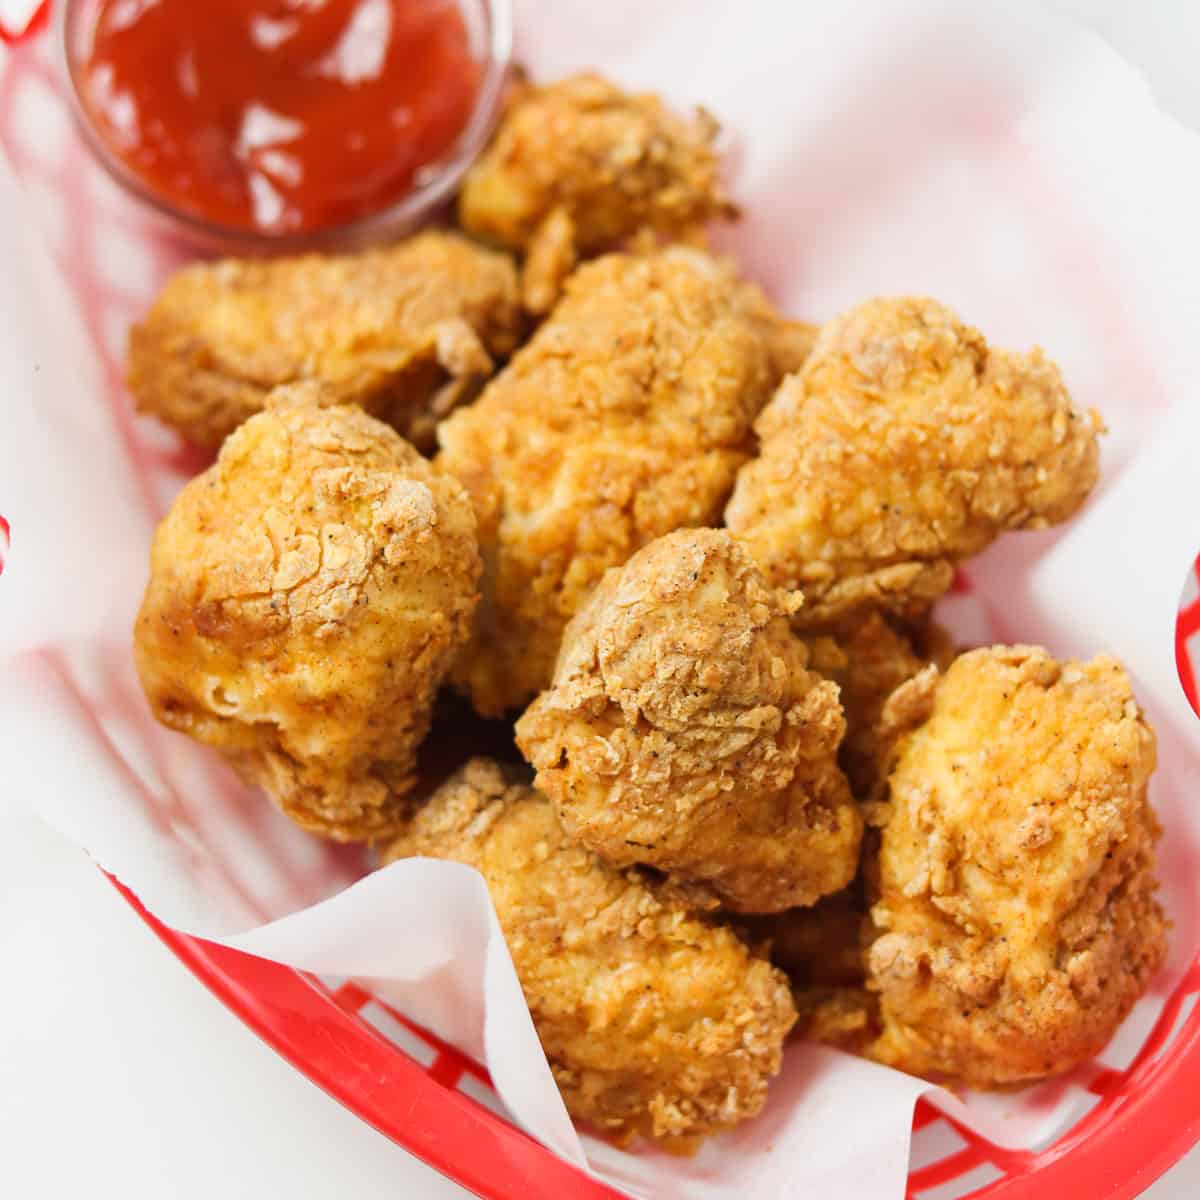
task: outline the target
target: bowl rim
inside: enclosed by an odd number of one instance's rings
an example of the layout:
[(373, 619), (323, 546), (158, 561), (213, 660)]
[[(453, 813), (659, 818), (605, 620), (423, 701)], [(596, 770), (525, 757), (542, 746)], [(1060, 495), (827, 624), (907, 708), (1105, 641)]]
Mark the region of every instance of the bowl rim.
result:
[(96, 127), (81, 94), (80, 63), (71, 52), (76, 21), (99, 0), (59, 0), (50, 7), (55, 68), (60, 77), (74, 123), (91, 156), (123, 194), (131, 198), (160, 229), (179, 236), (196, 245), (242, 254), (287, 252), (325, 248), (338, 244), (350, 247), (363, 245), (411, 230), (448, 200), (485, 146), (498, 119), (513, 58), (513, 0), (454, 0), (460, 10), (473, 3), (486, 16), (481, 61), (484, 72), (472, 112), (448, 155), (422, 169), (436, 171), (431, 177), (382, 209), (346, 221), (298, 233), (270, 233), (234, 227), (196, 215), (172, 203), (150, 186), (117, 155)]

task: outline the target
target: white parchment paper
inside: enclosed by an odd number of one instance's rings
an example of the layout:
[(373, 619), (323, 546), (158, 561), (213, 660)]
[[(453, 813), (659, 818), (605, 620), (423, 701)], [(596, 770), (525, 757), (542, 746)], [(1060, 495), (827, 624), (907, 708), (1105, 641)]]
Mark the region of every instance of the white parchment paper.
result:
[[(1173, 660), (1173, 621), (1182, 578), (1200, 543), (1200, 516), (1191, 502), (1200, 454), (1200, 238), (1200, 143), (1155, 110), (1146, 85), (1097, 39), (1018, 3), (991, 14), (963, 4), (685, 0), (518, 3), (518, 53), (543, 78), (586, 67), (712, 110), (726, 123), (731, 187), (748, 217), (720, 240), (789, 312), (817, 320), (871, 294), (924, 291), (949, 302), (1000, 346), (1046, 345), (1081, 404), (1098, 407), (1110, 423), (1099, 495), (1066, 531), (1006, 538), (970, 568), (983, 609), (967, 613), (974, 639), (1042, 641), (1062, 656), (1114, 651), (1128, 664), (1161, 739), (1154, 795), (1167, 828), (1162, 854), (1167, 903), (1176, 922), (1171, 966), (1103, 1057), (1116, 1068), (1130, 1059), (1199, 941), (1200, 821), (1189, 794), (1200, 762), (1200, 728), (1181, 695)], [(637, 1196), (833, 1196), (893, 1200), (903, 1196), (913, 1104), (922, 1094), (1005, 1146), (1041, 1145), (1077, 1114), (1087, 1074), (1008, 1097), (953, 1097), (905, 1076), (816, 1047), (792, 1047), (764, 1115), (684, 1161), (648, 1152), (626, 1155), (575, 1134), (550, 1078), (484, 888), (475, 873), (451, 863), (403, 862), (362, 879), (362, 857), (309, 839), (242, 786), (209, 754), (154, 724), (140, 695), (127, 648), (154, 520), (182, 475), (167, 464), (163, 433), (132, 417), (95, 336), (107, 313), (73, 269), (70, 236), (80, 200), (35, 170), (53, 138), (71, 138), (46, 108), (42, 121), (0, 130), (38, 202), (33, 205), (0, 163), (0, 509), (13, 528), (0, 597), (0, 757), (7, 786), (125, 882), (167, 924), (308, 970), (370, 980), (418, 1021), (485, 1063), (513, 1117), (555, 1151)], [(89, 208), (108, 275), (124, 273), (122, 294), (145, 302), (162, 270), (111, 195)], [(56, 254), (47, 253), (35, 231), (44, 223)]]

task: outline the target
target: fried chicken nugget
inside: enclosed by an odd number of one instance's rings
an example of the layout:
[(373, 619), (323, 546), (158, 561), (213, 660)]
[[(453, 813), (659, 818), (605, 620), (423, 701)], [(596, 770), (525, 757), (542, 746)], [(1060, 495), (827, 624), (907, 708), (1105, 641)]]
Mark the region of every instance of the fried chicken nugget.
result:
[(815, 346), (820, 327), (809, 322), (784, 318), (777, 314), (764, 296), (762, 300), (762, 317), (773, 369), (773, 375), (776, 382), (800, 370)]
[(678, 527), (716, 524), (736, 474), (752, 449), (752, 422), (771, 390), (771, 360), (757, 292), (739, 283), (730, 269), (698, 251), (676, 247), (646, 256), (611, 255), (586, 265), (571, 278), (565, 299), (474, 405), (458, 411), (439, 427), (440, 465), (463, 482), (475, 503), (486, 573), (473, 644), (457, 664), (454, 678), (485, 716), (520, 707), (549, 683), (564, 627), (609, 567), (625, 562), (641, 546)]
[(771, 961), (788, 975), (798, 1016), (792, 1036), (831, 1045), (850, 1052), (863, 1053), (879, 1035), (878, 998), (866, 989), (866, 947), (870, 939), (871, 925), (860, 879), (849, 888), (820, 900), (816, 905), (764, 916), (741, 918), (738, 923), (753, 946), (765, 945)]
[(688, 118), (675, 115), (653, 94), (629, 95), (595, 74), (579, 74), (545, 87), (526, 87), (513, 99), (490, 147), (468, 173), (459, 200), (461, 226), (477, 236), (527, 254), (524, 282), (526, 304), (534, 311), (548, 311), (578, 258), (618, 248), (641, 230), (687, 241), (711, 219), (733, 217), (737, 212), (722, 190), (713, 145), (719, 126), (703, 109)]
[(196, 444), (214, 447), (262, 406), (274, 386), (312, 380), (323, 382), (337, 399), (358, 404), (422, 448), (432, 448), (435, 423), (494, 372), (495, 361), (509, 356), (520, 339), (521, 319), (516, 271), (512, 260), (450, 233), (426, 232), (392, 247), (344, 256), (307, 256), (272, 260), (232, 260), (187, 266), (170, 280), (145, 319), (131, 330), (127, 381), (141, 412), (152, 414)]
[[(810, 650), (811, 669), (838, 684), (847, 727), (838, 758), (856, 796), (863, 801), (870, 797), (879, 780), (882, 750), (878, 728), (885, 704), (896, 688), (928, 666), (932, 658), (924, 655), (912, 641), (876, 612), (870, 612), (834, 635), (805, 638)], [(938, 631), (931, 640), (938, 641), (942, 635)]]
[(903, 298), (869, 300), (825, 325), (800, 373), (786, 379), (757, 422), (761, 454), (742, 470), (726, 513), (726, 525), (744, 541), (775, 586), (802, 587), (807, 601), (797, 620), (816, 628), (871, 608), (920, 617), (949, 586), (956, 564), (979, 552), (1004, 530), (1040, 528), (1065, 520), (1079, 508), (1097, 479), (1099, 418), (1074, 411), (1057, 368), (1037, 350), (1025, 355), (989, 349), (982, 336), (932, 299)]
[(486, 882), (541, 1041), (570, 1114), (623, 1143), (641, 1135), (675, 1152), (689, 1152), (708, 1134), (730, 1128), (763, 1108), (769, 1079), (779, 1071), (783, 1041), (795, 1018), (786, 978), (723, 926), (688, 909), (668, 888), (636, 870), (620, 871), (606, 865), (567, 838), (546, 799), (487, 760), (475, 760), (440, 788), (386, 853), (387, 861), (418, 855), (447, 859), (476, 867)]
[(958, 658), (941, 679), (933, 668), (903, 686), (890, 703), (913, 728), (898, 732), (880, 843), (873, 919), (881, 932), (869, 950), (869, 985), (878, 992), (883, 1031), (869, 1055), (914, 1074), (984, 1087), (1012, 1085), (1065, 1071), (1101, 1050), (1165, 958), (1167, 922), (1155, 898), (1154, 847), (1160, 828), (1147, 799), (1147, 783), (1155, 764), (1155, 741), (1121, 665), (1109, 657), (1060, 664), (1040, 648), (1017, 646), (974, 651)]
[(609, 573), (566, 632), (552, 685), (517, 722), (517, 743), (537, 771), (537, 786), (553, 800), (568, 832), (615, 867), (641, 863), (711, 887), (729, 909), (766, 913), (808, 903), (849, 884), (857, 868), (863, 821), (835, 757), (845, 726), (835, 686), (807, 670), (807, 649), (787, 623), (800, 598), (768, 588), (747, 554), (724, 530), (688, 529), (661, 538)]
[(352, 406), (319, 406), (309, 384), (282, 390), (226, 441), (216, 463), (184, 488), (154, 536), (149, 581), (135, 630), (134, 658), (152, 709), (161, 722), (220, 750), (248, 781), (263, 787), (289, 816), (311, 831), (342, 841), (375, 838), (392, 831), (407, 809), (402, 795), (413, 785), (416, 750), (428, 728), (436, 690), (468, 633), (480, 569), (471, 504), (456, 481), (442, 476), (393, 430)]
[(793, 908), (778, 913), (738, 918), (737, 924), (750, 938), (752, 944), (767, 942), (770, 960), (788, 975), (795, 986), (842, 986), (861, 985), (865, 979), (865, 949), (869, 941), (870, 923), (865, 899), (856, 883), (823, 898), (813, 906)]

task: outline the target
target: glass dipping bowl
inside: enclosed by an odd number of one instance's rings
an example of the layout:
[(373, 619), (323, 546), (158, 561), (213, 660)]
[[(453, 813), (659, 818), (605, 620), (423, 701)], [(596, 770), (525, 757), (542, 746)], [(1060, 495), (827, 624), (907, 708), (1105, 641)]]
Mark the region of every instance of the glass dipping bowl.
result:
[(351, 249), (396, 238), (430, 218), (451, 196), (468, 168), (484, 147), (498, 116), (511, 61), (513, 20), (510, 0), (456, 0), (482, 73), (474, 107), (454, 146), (442, 158), (423, 167), (409, 192), (375, 212), (310, 231), (289, 234), (247, 230), (217, 223), (185, 210), (154, 190), (115, 153), (95, 124), (82, 93), (84, 68), (90, 51), (97, 12), (102, 0), (59, 0), (53, 5), (56, 51), (74, 119), (92, 155), (110, 177), (159, 230), (206, 250), (240, 254), (264, 254), (316, 249)]

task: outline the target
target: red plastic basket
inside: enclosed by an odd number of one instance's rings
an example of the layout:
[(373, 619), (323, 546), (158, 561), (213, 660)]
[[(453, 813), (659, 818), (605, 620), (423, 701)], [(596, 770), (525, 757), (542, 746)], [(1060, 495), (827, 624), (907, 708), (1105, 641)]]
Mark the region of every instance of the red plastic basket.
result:
[[(309, 1078), (385, 1135), (475, 1193), (499, 1200), (615, 1197), (619, 1194), (560, 1160), (508, 1121), (483, 1069), (353, 984), (321, 979), (169, 929), (153, 917), (118, 883), (129, 904), (192, 972), (250, 1027)], [(1129, 1200), (1144, 1189), (1200, 1139), (1200, 954), (1166, 1002), (1147, 1041), (1125, 1071), (1096, 1070), (1089, 1084), (1093, 1106), (1053, 1143), (1029, 1152), (995, 1147), (923, 1103), (914, 1118), (914, 1160), (922, 1164), (909, 1173), (907, 1194), (987, 1198)], [(94, 269), (86, 223), (75, 222), (61, 263), (82, 303), (89, 332), (119, 395), (120, 365), (106, 336), (110, 318), (130, 312), (135, 303)], [(20, 147), (9, 146), (17, 170), (75, 199), (87, 193), (89, 165), (83, 152), (69, 145), (53, 168), (25, 157)], [(46, 53), (23, 47), (0, 73), (0, 134), (6, 129), (23, 79), (45, 90), (55, 86)], [(1199, 598), (1183, 606), (1177, 643), (1181, 677), (1192, 686), (1200, 673)], [(24, 31), (0, 30), (6, 44), (45, 26), (45, 4)], [(114, 414), (123, 432), (132, 438), (131, 416), (122, 404)], [(8, 529), (0, 517), (0, 569)]]
[[(620, 1195), (557, 1158), (485, 1103), (495, 1104), (486, 1071), (351, 983), (337, 986), (280, 965), (173, 931), (146, 912), (130, 892), (115, 884), (136, 911), (202, 982), (293, 1065), (372, 1126), (468, 1189), (492, 1200), (559, 1200), (565, 1196), (593, 1200)], [(1171, 995), (1145, 1044), (1126, 1071), (1098, 1071), (1089, 1088), (1098, 1101), (1070, 1130), (1040, 1151), (1010, 1151), (992, 1145), (922, 1101), (914, 1116), (914, 1155), (932, 1159), (908, 1175), (907, 1197), (913, 1200), (930, 1190), (974, 1200), (1059, 1200), (1063, 1197), (1086, 1197), (1090, 1200), (1132, 1200), (1200, 1139), (1200, 960)], [(392, 1041), (397, 1027), (424, 1043), (427, 1061), (419, 1062)], [(958, 1147), (936, 1157), (922, 1151), (951, 1141)]]
[(1175, 633), (1175, 657), (1181, 685), (1193, 710), (1200, 717), (1200, 555), (1192, 565), (1181, 595)]

